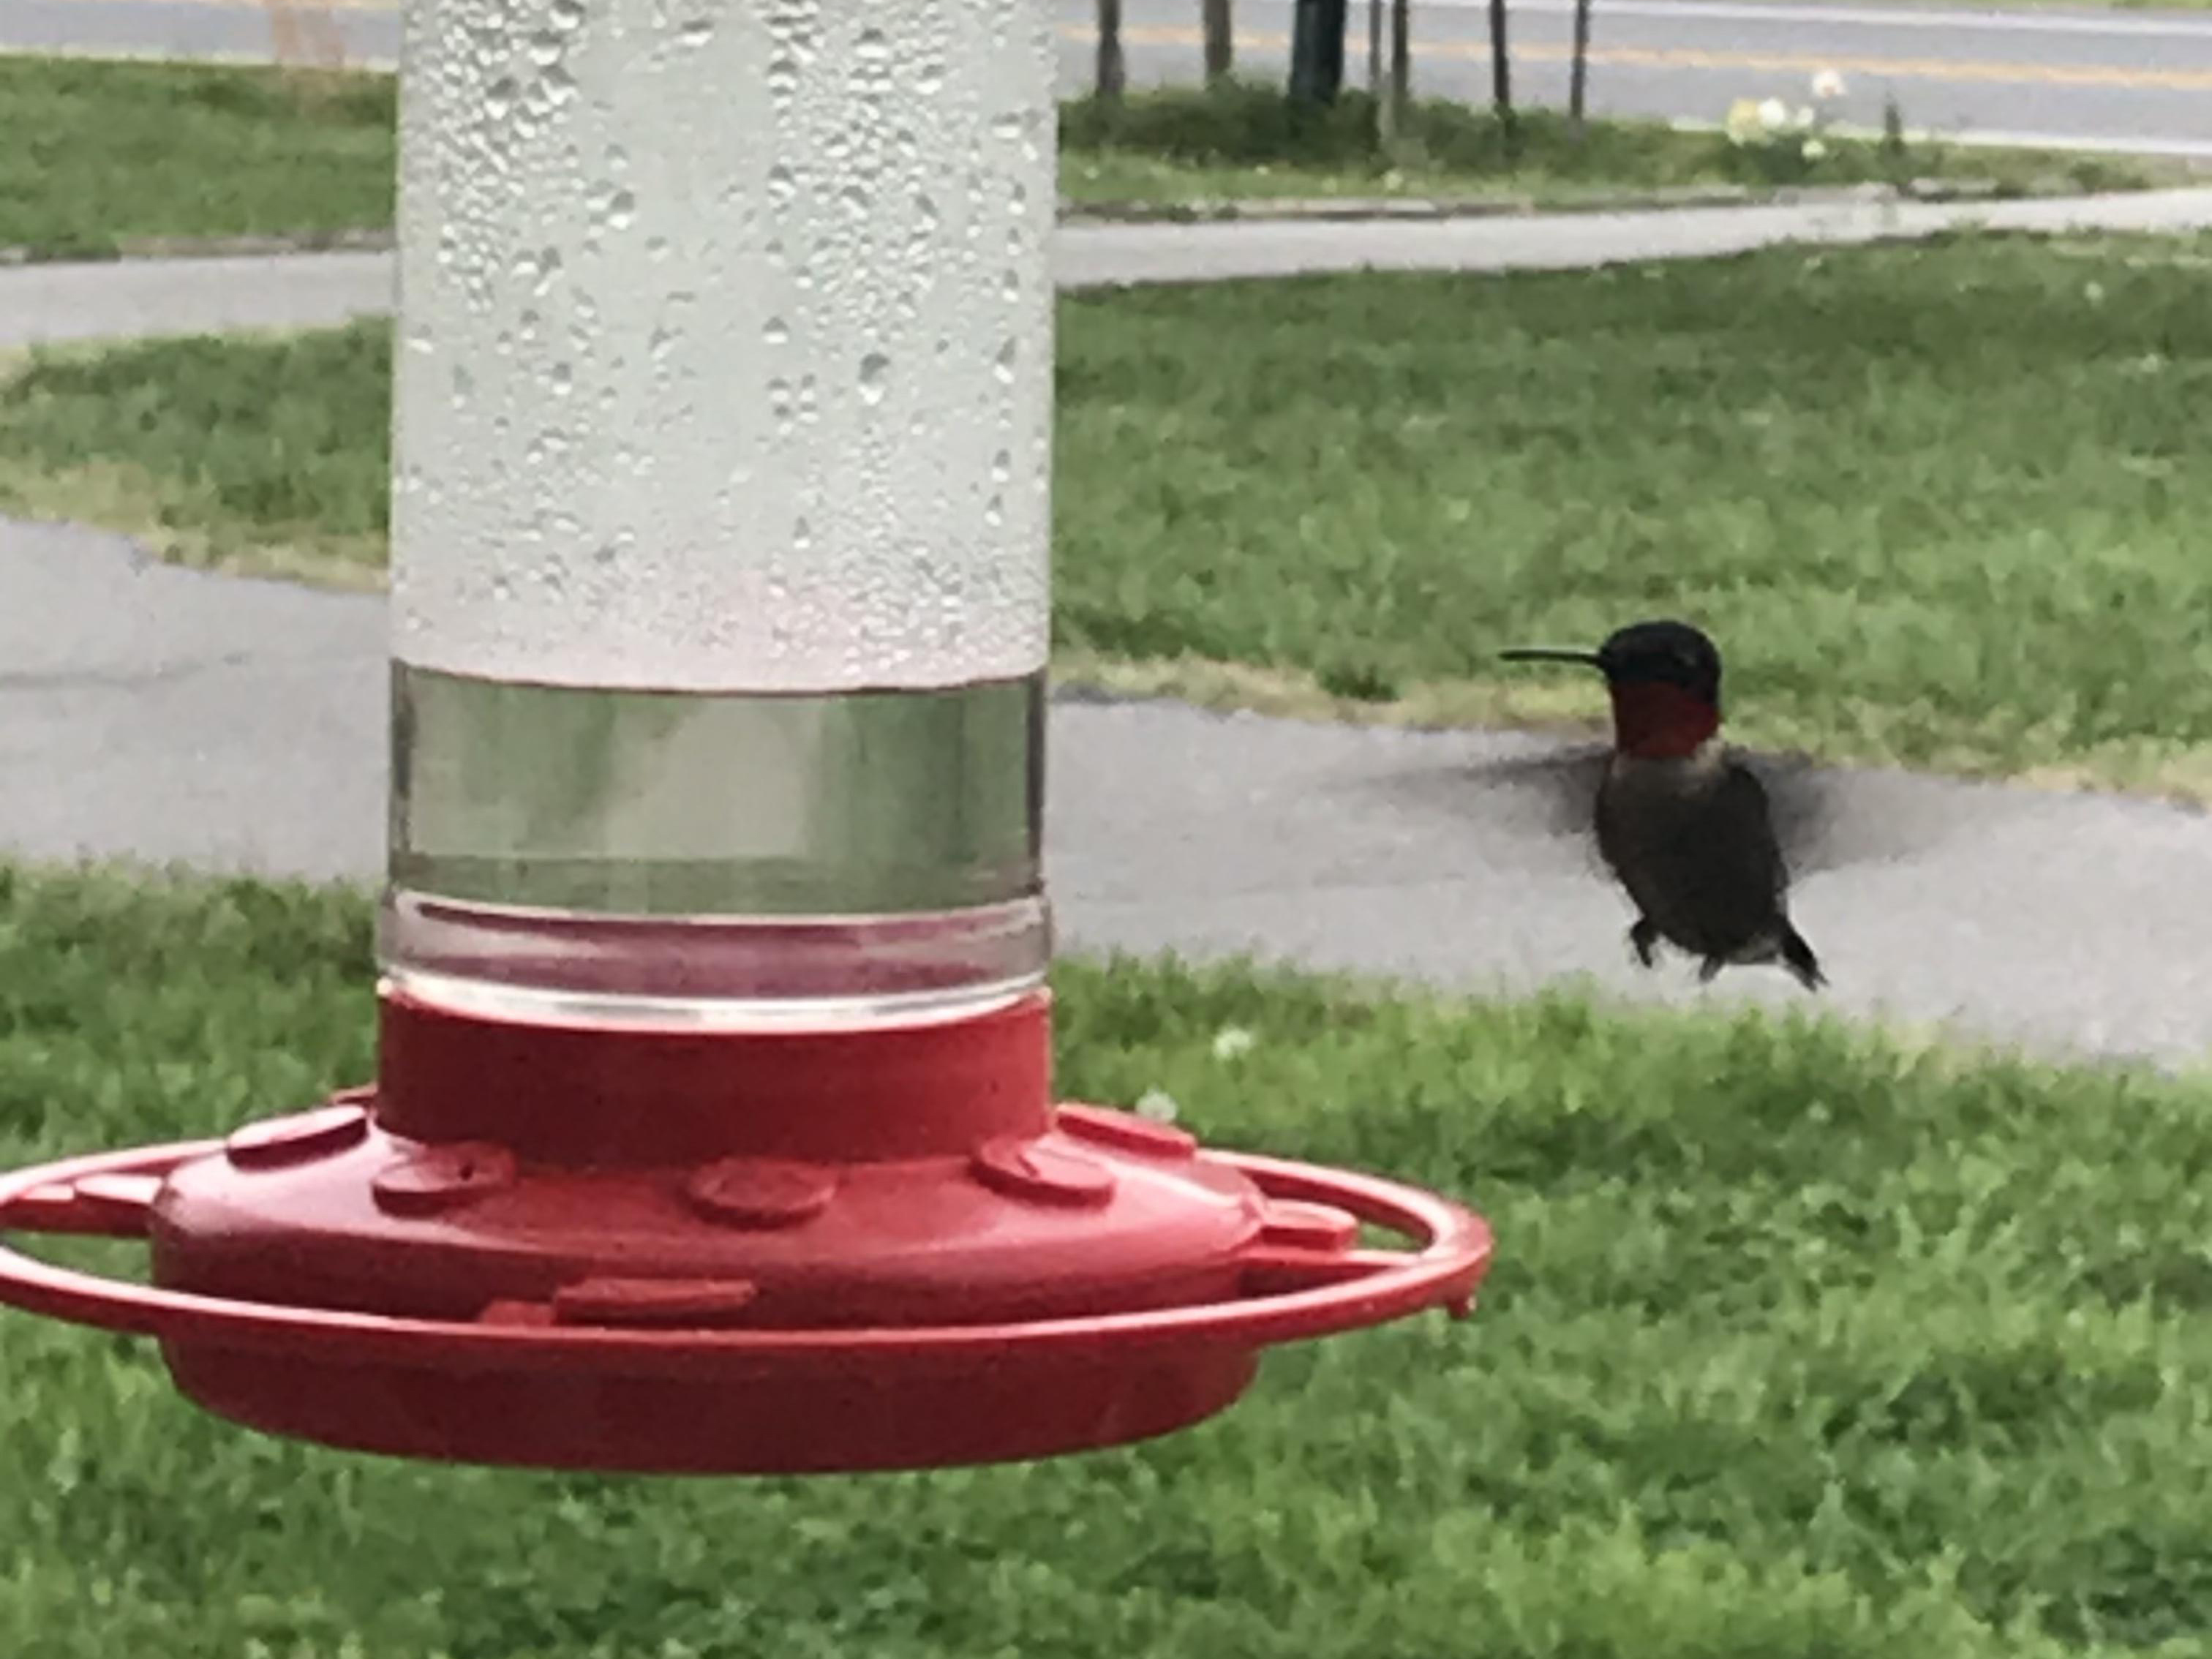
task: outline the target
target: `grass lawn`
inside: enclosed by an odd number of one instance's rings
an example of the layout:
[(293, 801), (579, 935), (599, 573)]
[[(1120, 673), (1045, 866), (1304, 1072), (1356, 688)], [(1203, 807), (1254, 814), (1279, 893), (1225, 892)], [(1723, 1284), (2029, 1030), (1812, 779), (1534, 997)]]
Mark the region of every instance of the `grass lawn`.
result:
[[(50, 257), (101, 257), (151, 240), (303, 234), (389, 228), (392, 217), (394, 82), (378, 73), (118, 63), (0, 54), (0, 246)], [(1188, 91), (1134, 94), (1111, 117), (1084, 101), (1066, 106), (1063, 191), (1079, 202), (1188, 201), (1195, 198), (1426, 192), (1562, 201), (1603, 189), (1719, 181), (1846, 182), (1876, 177), (1957, 176), (1990, 179), (2007, 188), (2054, 181), (2081, 188), (2124, 188), (2179, 175), (2172, 166), (2113, 158), (2022, 155), (1921, 147), (1893, 155), (1867, 143), (1840, 143), (1815, 168), (1763, 167), (1715, 135), (1678, 133), (1656, 123), (1599, 124), (1585, 143), (1569, 139), (1558, 116), (1531, 112), (1522, 155), (1509, 165), (1486, 112), (1438, 102), (1423, 104), (1413, 124), (1427, 160), (1397, 169), (1376, 156), (1369, 100), (1355, 93), (1324, 118), (1299, 119), (1272, 87), (1236, 87), (1212, 94)]]
[[(1516, 277), (1371, 276), (1082, 295), (1063, 301), (1060, 339), (1056, 627), (1063, 672), (1131, 688), (1356, 718), (1538, 721), (1595, 714), (1601, 701), (1583, 676), (1506, 667), (1492, 653), (1515, 641), (1583, 642), (1638, 615), (1682, 613), (1711, 627), (1729, 657), (1735, 726), (1744, 740), (1827, 754), (2212, 793), (2212, 577), (2198, 543), (2212, 513), (2212, 459), (2201, 416), (2212, 395), (2212, 322), (2201, 301), (2212, 240), (1968, 240)], [(88, 518), (155, 535), (188, 558), (375, 579), (383, 554), (388, 327), (380, 324), (283, 340), (152, 342), (102, 356), (47, 355), (0, 388), (0, 508)]]
[[(1960, 1659), (2198, 1653), (2212, 1611), (2211, 1105), (2205, 1084), (1978, 1061), (1802, 1019), (1602, 1014), (1565, 998), (1504, 1007), (1367, 1000), (1315, 982), (1156, 966), (1061, 964), (1059, 1076), (1064, 1095), (1122, 1102), (1163, 1087), (1210, 1141), (1384, 1170), (1465, 1196), (1496, 1224), (1501, 1255), (1473, 1323), (1432, 1318), (1274, 1355), (1244, 1405), (1199, 1430), (1145, 1447), (1014, 1468), (868, 1479), (660, 1483), (433, 1468), (337, 1455), (233, 1431), (172, 1398), (151, 1346), (0, 1313), (0, 1650), (26, 1659), (112, 1659), (123, 1654), (379, 1659), (756, 1655), (1127, 1659), (1127, 1655), (1606, 1659)], [(0, 871), (0, 1164), (125, 1141), (218, 1132), (371, 1073), (368, 915), (358, 896), (234, 884), (153, 885)], [(1212, 1040), (1232, 1025), (1257, 1039), (1240, 1058), (1217, 1059)]]
[(394, 84), (390, 76), (0, 55), (0, 248), (29, 248), (51, 258), (105, 256), (130, 239), (301, 234), (388, 226), (392, 217)]
[(1794, 134), (1785, 143), (1737, 148), (1718, 131), (1688, 131), (1652, 120), (1595, 121), (1578, 137), (1556, 109), (1527, 109), (1518, 121), (1518, 149), (1510, 157), (1490, 110), (1439, 100), (1419, 100), (1408, 116), (1406, 151), (1383, 157), (1375, 145), (1373, 102), (1365, 92), (1349, 88), (1333, 109), (1318, 116), (1287, 106), (1272, 84), (1231, 84), (1214, 90), (1164, 89), (1130, 94), (1117, 109), (1083, 98), (1062, 106), (1061, 193), (1076, 203), (1175, 202), (1260, 197), (1506, 198), (1551, 206), (1632, 190), (1728, 185), (1753, 189), (1936, 179), (1981, 179), (2002, 193), (2056, 189), (2090, 191), (2136, 188), (2191, 176), (2182, 166), (2138, 158), (1878, 142), (1827, 137), (1826, 155), (1808, 162)]

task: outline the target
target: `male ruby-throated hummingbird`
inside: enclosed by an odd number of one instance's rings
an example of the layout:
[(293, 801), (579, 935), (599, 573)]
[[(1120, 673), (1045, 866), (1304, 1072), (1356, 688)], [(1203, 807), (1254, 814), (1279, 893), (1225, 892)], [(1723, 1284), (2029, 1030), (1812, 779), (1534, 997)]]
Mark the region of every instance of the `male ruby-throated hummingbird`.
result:
[(1508, 659), (1567, 661), (1596, 666), (1606, 677), (1613, 708), (1615, 741), (1595, 797), (1595, 830), (1600, 852), (1638, 911), (1628, 937), (1640, 963), (1651, 967), (1655, 945), (1661, 939), (1701, 960), (1699, 980), (1708, 982), (1726, 964), (1779, 962), (1809, 990), (1825, 983), (1816, 955), (1787, 916), (1788, 873), (1761, 781), (1719, 741), (1721, 659), (1711, 639), (1693, 627), (1676, 621), (1647, 621), (1620, 629), (1594, 652), (1528, 647), (1503, 652)]

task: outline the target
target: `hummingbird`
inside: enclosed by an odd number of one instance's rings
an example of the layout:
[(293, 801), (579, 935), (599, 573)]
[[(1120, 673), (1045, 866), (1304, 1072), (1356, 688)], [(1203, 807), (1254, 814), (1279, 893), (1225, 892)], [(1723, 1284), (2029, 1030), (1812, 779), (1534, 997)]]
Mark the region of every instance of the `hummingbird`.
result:
[(1501, 653), (1505, 659), (1566, 661), (1594, 666), (1605, 675), (1612, 704), (1615, 739), (1595, 795), (1595, 830), (1600, 853), (1638, 913), (1627, 938), (1640, 965), (1650, 969), (1661, 939), (1700, 960), (1699, 981), (1707, 983), (1726, 965), (1779, 962), (1809, 991), (1826, 983), (1815, 954), (1787, 915), (1788, 874), (1763, 784), (1720, 740), (1722, 661), (1717, 648), (1702, 631), (1677, 620), (1639, 621), (1613, 633), (1595, 652), (1524, 647)]

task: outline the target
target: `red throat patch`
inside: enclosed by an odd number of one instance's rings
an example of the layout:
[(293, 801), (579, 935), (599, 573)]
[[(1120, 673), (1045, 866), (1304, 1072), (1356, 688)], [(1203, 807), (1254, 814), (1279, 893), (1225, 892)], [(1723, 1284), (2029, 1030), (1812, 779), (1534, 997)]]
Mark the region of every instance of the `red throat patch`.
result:
[(1613, 711), (1616, 746), (1620, 752), (1640, 759), (1679, 759), (1689, 757), (1717, 732), (1720, 722), (1717, 707), (1686, 690), (1669, 684), (1648, 682), (1609, 687)]

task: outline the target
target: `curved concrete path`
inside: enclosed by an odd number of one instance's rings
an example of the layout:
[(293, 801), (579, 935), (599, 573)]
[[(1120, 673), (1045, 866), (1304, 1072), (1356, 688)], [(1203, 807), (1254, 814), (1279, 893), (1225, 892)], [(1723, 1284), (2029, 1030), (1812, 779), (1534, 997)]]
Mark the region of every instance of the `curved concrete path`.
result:
[[(1778, 972), (1736, 971), (1702, 991), (1680, 962), (1645, 975), (1627, 962), (1622, 907), (1577, 842), (1555, 834), (1556, 797), (1528, 764), (1557, 753), (1545, 740), (1508, 733), (1369, 731), (1069, 696), (1054, 706), (1049, 805), (1049, 872), (1066, 947), (1258, 957), (1474, 989), (1517, 989), (1571, 975), (1638, 1000), (1793, 1003), (1800, 995)], [(385, 636), (380, 599), (202, 575), (164, 566), (100, 532), (0, 523), (0, 851), (41, 860), (125, 857), (308, 878), (375, 879), (383, 854)], [(2197, 812), (2121, 798), (2051, 795), (1888, 773), (1806, 775), (1836, 828), (1825, 854), (1804, 864), (1796, 912), (1834, 981), (1827, 1006), (2049, 1050), (2195, 1061), (2212, 1037), (2212, 827)], [(375, 309), (388, 295), (388, 264), (343, 254), (294, 262), (204, 262), (234, 270), (76, 268), (0, 273), (0, 343), (272, 322), (297, 325)], [(1548, 221), (1417, 225), (1181, 228), (1062, 238), (1063, 279), (1105, 280), (1133, 269), (1163, 279), (1337, 257), (1354, 235), (1368, 256), (1422, 261), (1518, 234), (1564, 258), (1592, 225)], [(1665, 221), (1675, 255), (1753, 234), (1747, 215), (1704, 229), (1689, 213), (1613, 217)], [(2212, 222), (2212, 191), (2178, 202), (2133, 198), (2112, 210)], [(1620, 258), (1656, 257), (1631, 234), (1613, 245)]]
[[(1974, 228), (2019, 231), (2212, 229), (2212, 187), (2111, 195), (1975, 204), (1863, 201), (1425, 220), (1065, 225), (1055, 234), (1054, 279), (1064, 289), (1376, 270), (1479, 271), (1587, 268), (1607, 264), (1725, 255), (1783, 242), (1842, 246)], [(392, 255), (342, 252), (298, 255), (170, 259), (96, 264), (37, 264), (0, 270), (0, 349), (151, 334), (331, 325), (390, 309), (394, 294)]]

